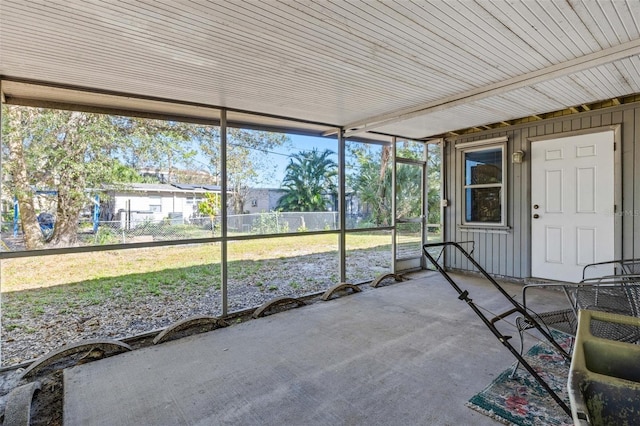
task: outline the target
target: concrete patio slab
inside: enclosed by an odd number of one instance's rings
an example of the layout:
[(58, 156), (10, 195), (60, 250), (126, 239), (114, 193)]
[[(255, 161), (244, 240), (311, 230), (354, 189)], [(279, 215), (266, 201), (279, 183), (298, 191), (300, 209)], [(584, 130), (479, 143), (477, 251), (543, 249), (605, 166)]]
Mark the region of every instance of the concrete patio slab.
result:
[[(67, 369), (64, 373), (64, 424), (69, 425), (450, 425), (492, 425), (496, 422), (464, 406), (465, 402), (515, 360), (443, 279), (437, 273), (423, 272), (412, 276), (411, 280), (365, 291), (325, 302), (321, 301), (300, 308)], [(460, 281), (477, 303), (496, 313), (508, 308), (507, 301), (482, 279), (459, 275), (454, 278)], [(562, 295), (552, 292), (542, 296), (550, 309), (562, 304)], [(518, 295), (521, 287), (515, 284), (504, 284), (511, 294)]]

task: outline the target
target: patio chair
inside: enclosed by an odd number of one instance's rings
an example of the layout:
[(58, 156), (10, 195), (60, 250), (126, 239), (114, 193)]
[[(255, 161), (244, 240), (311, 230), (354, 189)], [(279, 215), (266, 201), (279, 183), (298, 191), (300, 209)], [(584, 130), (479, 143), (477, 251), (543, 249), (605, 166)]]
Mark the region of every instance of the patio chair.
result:
[(607, 275), (600, 272), (603, 270), (611, 272), (612, 268), (613, 275), (623, 275), (640, 274), (640, 259), (618, 259), (620, 260), (615, 260), (593, 263), (586, 265), (583, 269), (582, 280)]
[[(633, 271), (640, 262), (635, 260), (622, 263), (616, 261), (587, 265), (585, 269), (590, 268), (595, 265), (615, 264), (617, 275), (607, 275), (599, 277), (587, 278), (578, 283), (564, 283), (566, 282), (530, 284), (524, 286), (522, 292), (522, 303), (525, 308), (538, 323), (543, 324), (550, 329), (554, 329), (575, 337), (578, 323), (578, 312), (583, 309), (591, 310), (636, 317), (640, 317), (640, 274), (626, 272)], [(535, 312), (527, 302), (527, 291), (537, 288), (558, 288), (563, 291), (567, 299), (567, 309), (544, 312)], [(636, 343), (640, 342), (640, 334), (637, 328), (613, 323), (596, 323), (592, 327), (591, 331), (594, 336), (615, 340)], [(524, 349), (524, 333), (536, 326), (528, 318), (521, 316), (516, 319), (516, 325), (520, 338), (520, 354)], [(513, 372), (519, 367), (516, 363)]]

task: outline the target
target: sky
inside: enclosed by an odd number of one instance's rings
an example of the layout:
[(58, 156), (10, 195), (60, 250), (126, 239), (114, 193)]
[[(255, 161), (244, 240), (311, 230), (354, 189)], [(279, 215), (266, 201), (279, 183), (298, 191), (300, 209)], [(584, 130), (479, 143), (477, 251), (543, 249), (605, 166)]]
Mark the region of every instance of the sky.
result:
[[(285, 147), (279, 147), (272, 150), (269, 156), (269, 162), (276, 166), (276, 171), (272, 178), (268, 182), (258, 184), (264, 187), (276, 188), (279, 187), (284, 177), (285, 170), (290, 161), (290, 155), (302, 151), (310, 151), (316, 148), (321, 152), (327, 149), (337, 153), (338, 143), (336, 139), (322, 138), (298, 135), (289, 135), (292, 142), (292, 146), (289, 150)], [(338, 159), (337, 154), (332, 157), (337, 164)]]
[[(304, 151), (310, 151), (316, 148), (320, 153), (327, 149), (335, 153), (331, 158), (337, 163), (338, 161), (338, 141), (334, 138), (327, 138), (292, 134), (288, 134), (290, 143), (285, 145), (276, 147), (268, 150), (266, 154), (261, 151), (255, 150), (256, 159), (253, 162), (262, 165), (260, 176), (256, 179), (247, 183), (252, 187), (257, 188), (280, 188), (285, 175), (287, 165), (289, 164), (292, 155)], [(200, 153), (195, 160), (195, 166), (204, 170), (209, 170), (208, 158)], [(347, 156), (350, 154), (347, 149)]]
[[(287, 146), (282, 146), (271, 149), (266, 155), (266, 159), (262, 162), (265, 166), (264, 170), (259, 179), (249, 184), (257, 188), (279, 188), (284, 177), (286, 168), (290, 161), (291, 155), (303, 151), (310, 151), (315, 148), (322, 153), (326, 148), (336, 153), (338, 147), (337, 140), (333, 139), (289, 134), (291, 144)], [(332, 157), (337, 164), (337, 154)], [(262, 152), (256, 152), (257, 155), (263, 156)]]

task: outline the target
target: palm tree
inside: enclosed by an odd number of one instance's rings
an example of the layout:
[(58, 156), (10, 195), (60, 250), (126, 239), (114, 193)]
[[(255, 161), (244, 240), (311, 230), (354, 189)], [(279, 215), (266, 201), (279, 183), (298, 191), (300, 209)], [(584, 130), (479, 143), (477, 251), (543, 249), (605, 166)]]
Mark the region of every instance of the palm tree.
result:
[(355, 145), (351, 147), (355, 162), (353, 166), (355, 172), (347, 177), (347, 181), (353, 190), (362, 207), (366, 209), (367, 216), (364, 223), (376, 226), (382, 225), (386, 226), (390, 224), (391, 220), (391, 174), (390, 151), (389, 147), (380, 147), (375, 149), (360, 145)]
[(329, 157), (335, 153), (327, 149), (320, 153), (315, 147), (312, 151), (301, 151), (293, 155), (285, 171), (285, 176), (282, 183), (285, 194), (278, 202), (278, 211), (325, 211), (329, 201), (326, 196), (336, 196), (336, 186), (335, 179), (337, 175), (337, 164)]

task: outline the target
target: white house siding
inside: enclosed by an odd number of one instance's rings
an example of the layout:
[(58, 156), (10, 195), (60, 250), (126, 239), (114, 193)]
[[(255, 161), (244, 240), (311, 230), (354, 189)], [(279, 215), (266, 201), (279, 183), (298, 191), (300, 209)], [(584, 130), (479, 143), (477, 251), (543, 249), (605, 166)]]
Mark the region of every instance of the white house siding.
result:
[[(169, 213), (182, 213), (184, 218), (188, 218), (194, 211), (193, 209), (194, 203), (189, 203), (189, 200), (193, 200), (194, 196), (198, 199), (202, 199), (202, 194), (197, 194), (185, 192), (169, 193), (150, 192), (146, 193), (116, 193), (114, 197), (114, 211), (116, 219), (120, 210), (126, 211), (128, 207), (126, 202), (130, 201), (130, 211), (142, 213), (146, 212), (145, 216), (158, 220), (169, 217)], [(159, 201), (161, 206), (161, 211), (151, 213), (150, 206), (155, 203)], [(160, 197), (157, 200), (153, 197)]]
[[(474, 258), (492, 275), (522, 279), (531, 276), (531, 261), (530, 162), (528, 157), (518, 168), (512, 165), (510, 159), (513, 152), (519, 150), (530, 153), (530, 138), (545, 136), (561, 137), (562, 133), (588, 129), (594, 129), (621, 124), (621, 141), (622, 171), (622, 208), (618, 207), (622, 230), (621, 235), (615, 236), (623, 258), (640, 257), (640, 102), (512, 126), (500, 131), (496, 129), (458, 137), (447, 140), (445, 148), (445, 195), (449, 201), (449, 207), (445, 208), (444, 241), (475, 241)], [(507, 225), (512, 229), (500, 232), (464, 231), (459, 228), (462, 222), (462, 170), (456, 154), (455, 144), (495, 138), (507, 135)], [(452, 253), (446, 257), (446, 267), (464, 270), (473, 270), (472, 265), (462, 256)]]

